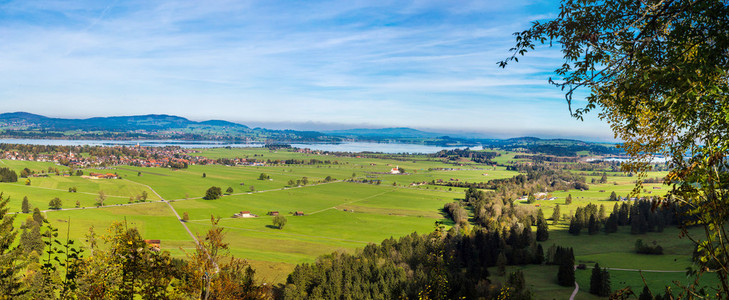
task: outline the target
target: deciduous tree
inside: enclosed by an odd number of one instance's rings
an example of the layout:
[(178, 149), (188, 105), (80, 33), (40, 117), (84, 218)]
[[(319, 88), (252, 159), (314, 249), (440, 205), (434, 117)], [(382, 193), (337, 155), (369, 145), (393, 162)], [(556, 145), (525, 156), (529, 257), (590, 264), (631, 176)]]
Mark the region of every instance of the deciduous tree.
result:
[(285, 216), (278, 215), (274, 217), (272, 221), (274, 226), (278, 227), (278, 229), (283, 229), (287, 222), (287, 220)]
[(61, 209), (62, 207), (62, 201), (60, 198), (56, 197), (49, 201), (49, 208), (52, 209)]
[[(669, 172), (664, 181), (672, 186), (670, 193), (693, 218), (689, 223), (704, 226), (704, 233), (697, 237), (686, 231), (682, 232), (700, 248), (695, 264), (696, 276), (706, 272), (715, 273), (720, 280), (714, 298), (729, 298), (729, 248), (726, 223), (729, 218), (729, 161), (726, 157), (729, 146), (729, 14), (729, 2), (721, 0), (636, 1), (632, 0), (602, 1), (563, 0), (556, 18), (546, 21), (537, 21), (527, 30), (516, 33), (516, 45), (511, 50), (514, 54), (498, 64), (503, 67), (542, 44), (559, 46), (565, 60), (555, 71), (556, 76), (548, 81), (564, 90), (570, 113), (580, 120), (589, 112), (598, 109), (600, 118), (607, 121), (618, 139), (623, 141), (621, 147), (635, 159), (623, 165), (623, 171), (643, 173), (651, 169), (650, 160), (658, 153), (669, 158)], [(574, 107), (573, 97), (580, 88), (588, 90), (584, 107)], [(641, 188), (640, 179), (634, 192), (638, 193)]]
[(205, 195), (203, 198), (203, 199), (208, 200), (214, 200), (220, 198), (221, 195), (222, 197), (222, 190), (220, 187), (212, 186), (207, 190)]

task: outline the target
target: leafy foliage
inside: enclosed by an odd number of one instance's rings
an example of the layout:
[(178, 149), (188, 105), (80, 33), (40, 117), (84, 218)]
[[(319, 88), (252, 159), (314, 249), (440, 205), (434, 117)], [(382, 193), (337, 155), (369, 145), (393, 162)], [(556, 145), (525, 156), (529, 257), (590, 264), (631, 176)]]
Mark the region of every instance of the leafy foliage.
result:
[[(635, 159), (623, 169), (627, 171), (644, 172), (650, 169), (650, 158), (659, 153), (671, 159), (665, 182), (673, 187), (670, 193), (695, 218), (688, 225), (704, 225), (704, 234), (700, 237), (684, 232), (701, 250), (696, 262), (695, 275), (708, 272), (717, 274), (720, 282), (713, 297), (729, 298), (729, 247), (725, 230), (729, 216), (729, 162), (726, 158), (729, 147), (729, 46), (729, 2), (718, 0), (635, 1), (631, 0), (607, 1), (589, 1), (563, 0), (556, 19), (543, 22), (534, 22), (530, 29), (517, 33), (513, 55), (498, 64), (503, 67), (534, 49), (537, 44), (559, 45), (564, 56), (564, 64), (555, 70), (556, 78), (549, 81), (564, 90), (571, 113), (580, 120), (589, 111), (600, 109), (600, 118), (608, 122), (617, 138), (624, 141), (621, 147)], [(581, 88), (589, 89), (586, 106), (579, 108), (572, 107), (574, 93)], [(687, 295), (698, 288), (693, 285), (687, 288)]]
[(221, 197), (223, 193), (222, 194), (222, 190), (220, 187), (212, 186), (207, 190), (203, 199), (208, 200), (213, 200), (217, 199)]

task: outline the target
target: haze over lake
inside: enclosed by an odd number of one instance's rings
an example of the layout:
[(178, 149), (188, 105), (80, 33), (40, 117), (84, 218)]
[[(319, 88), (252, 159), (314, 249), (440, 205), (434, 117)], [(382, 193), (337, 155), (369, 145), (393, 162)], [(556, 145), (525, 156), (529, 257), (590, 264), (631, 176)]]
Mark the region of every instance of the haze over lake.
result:
[[(109, 140), (71, 140), (49, 139), (0, 139), (0, 143), (11, 144), (45, 145), (68, 146), (81, 146), (85, 145), (94, 146), (136, 146), (134, 145), (159, 147), (170, 146), (178, 146), (184, 148), (213, 148), (232, 147), (236, 148), (255, 147), (262, 147), (266, 144), (260, 143), (236, 143), (221, 141), (187, 141), (165, 140), (127, 140), (123, 141)], [(444, 149), (453, 149), (458, 147), (446, 147), (414, 144), (392, 143), (352, 142), (346, 142), (342, 143), (292, 143), (292, 147), (335, 152), (371, 152), (394, 153), (434, 153)]]

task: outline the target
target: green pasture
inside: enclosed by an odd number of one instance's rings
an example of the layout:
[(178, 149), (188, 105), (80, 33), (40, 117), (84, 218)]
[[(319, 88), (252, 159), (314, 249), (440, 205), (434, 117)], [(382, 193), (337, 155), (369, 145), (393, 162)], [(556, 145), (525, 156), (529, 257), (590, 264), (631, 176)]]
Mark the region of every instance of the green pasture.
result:
[[(26, 186), (23, 180), (17, 183), (0, 183), (0, 191), (10, 198), (10, 212), (20, 212), (23, 197), (27, 197), (32, 207), (37, 207), (42, 210), (48, 209), (48, 204), (50, 200), (57, 197), (63, 201), (63, 208), (71, 208), (76, 206), (76, 201), (80, 202), (80, 207), (88, 207), (95, 206), (100, 191), (104, 191), (106, 198), (104, 205), (113, 205), (129, 202), (129, 197), (135, 197), (144, 191), (148, 192), (148, 200), (159, 200), (149, 188), (129, 181), (109, 179), (90, 179), (73, 176), (67, 177), (52, 175), (48, 177), (30, 178), (31, 184)], [(68, 191), (70, 187), (76, 187), (78, 191), (73, 193)]]
[(0, 167), (6, 167), (16, 171), (20, 176), (20, 171), (27, 168), (40, 174), (48, 173), (48, 167), (55, 169), (57, 168), (60, 172), (67, 171), (68, 167), (57, 164), (53, 162), (27, 161), (17, 160), (2, 159), (0, 162)]
[(179, 222), (167, 204), (159, 202), (137, 204), (113, 207), (76, 209), (72, 210), (50, 211), (45, 213), (46, 217), (54, 227), (59, 228), (59, 235), (65, 237), (66, 231), (70, 223), (70, 237), (78, 241), (86, 247), (85, 238), (92, 226), (95, 232), (100, 235), (108, 234), (108, 228), (115, 222), (124, 223), (129, 227), (136, 227), (144, 239), (160, 239), (163, 249), (168, 250), (177, 255), (182, 255), (180, 248), (194, 249), (194, 244), (192, 239)]
[[(210, 216), (221, 218), (219, 225), (224, 226), (232, 255), (249, 260), (265, 282), (282, 283), (295, 264), (315, 261), (317, 256), (337, 251), (355, 252), (369, 243), (378, 243), (387, 238), (404, 236), (413, 232), (427, 233), (433, 230), (435, 221), (444, 221), (443, 205), (463, 198), (465, 189), (430, 185), (410, 186), (411, 183), (436, 181), (485, 182), (492, 179), (509, 178), (519, 174), (506, 168), (475, 164), (466, 160), (453, 164), (423, 155), (402, 156), (398, 155), (371, 157), (366, 154), (342, 157), (257, 148), (201, 149), (197, 155), (213, 158), (254, 158), (258, 160), (290, 159), (330, 161), (338, 164), (254, 166), (195, 165), (180, 169), (117, 166), (106, 169), (84, 169), (84, 172), (118, 173), (123, 179), (92, 179), (75, 176), (55, 176), (30, 178), (31, 184), (25, 186), (25, 178), (16, 183), (0, 183), (0, 191), (10, 198), (10, 212), (20, 211), (22, 197), (27, 196), (32, 206), (46, 210), (51, 199), (57, 197), (63, 201), (63, 210), (44, 212), (52, 225), (59, 228), (62, 237), (70, 224), (70, 236), (83, 244), (90, 227), (102, 235), (113, 222), (126, 222), (127, 226), (138, 228), (145, 239), (161, 239), (163, 248), (178, 257), (194, 249), (193, 241), (166, 203), (159, 202), (160, 196), (169, 201), (179, 214), (188, 213), (190, 221), (186, 223), (194, 234), (203, 235), (210, 227)], [(628, 227), (621, 227), (619, 233), (572, 236), (566, 232), (565, 221), (555, 225), (550, 224), (550, 239), (542, 244), (545, 250), (553, 244), (575, 248), (576, 262), (591, 265), (598, 261), (603, 267), (655, 270), (683, 271), (689, 264), (693, 245), (687, 240), (678, 238), (677, 228), (667, 228), (661, 233), (630, 235)], [(599, 180), (600, 176), (586, 175), (593, 172), (572, 171), (585, 177), (591, 189), (584, 191), (574, 190), (553, 192), (554, 200), (539, 200), (535, 202), (549, 219), (556, 204), (560, 204), (562, 214), (573, 214), (576, 208), (590, 203), (603, 204), (609, 214), (615, 203), (608, 200), (612, 191), (623, 197), (632, 192), (636, 178), (617, 172), (607, 172), (608, 184), (590, 184), (591, 179)], [(566, 299), (574, 289), (557, 286), (555, 266), (523, 266), (527, 281), (539, 299)], [(611, 271), (614, 289), (628, 286), (639, 292), (643, 282), (637, 271)], [(0, 165), (19, 171), (26, 167), (39, 173), (50, 168), (67, 169), (54, 163), (0, 160)], [(652, 289), (659, 290), (672, 280), (685, 280), (684, 273), (647, 273), (643, 274)], [(664, 256), (635, 255), (633, 247), (637, 238), (649, 243), (656, 241), (664, 248)], [(210, 186), (232, 187), (235, 192), (216, 200), (200, 199)], [(577, 299), (594, 299), (589, 293), (589, 271), (578, 271), (577, 276), (581, 289)], [(658, 184), (645, 184), (641, 196), (663, 196), (669, 187)], [(289, 221), (282, 230), (273, 227), (268, 211), (277, 211)], [(359, 179), (381, 179), (381, 185), (341, 182), (352, 177)], [(513, 161), (517, 152), (503, 152), (494, 160), (502, 164)], [(127, 205), (130, 196), (135, 197), (146, 191), (150, 202)], [(311, 184), (292, 188), (287, 182), (307, 177)], [(232, 215), (241, 211), (250, 211), (260, 217), (235, 219)], [(108, 197), (103, 208), (94, 208), (100, 190)], [(404, 167), (406, 174), (388, 174), (395, 166)], [(664, 177), (666, 172), (649, 172), (647, 178)], [(572, 205), (563, 205), (568, 193), (573, 197)], [(267, 173), (272, 180), (257, 180), (261, 173)], [(21, 214), (15, 219), (18, 225), (28, 216)], [(336, 182), (320, 183), (328, 176), (335, 178)], [(303, 211), (306, 216), (292, 216), (295, 211)], [(68, 193), (69, 187), (77, 187), (78, 193)], [(80, 202), (82, 209), (74, 209), (76, 201)], [(495, 281), (504, 279), (493, 275)]]

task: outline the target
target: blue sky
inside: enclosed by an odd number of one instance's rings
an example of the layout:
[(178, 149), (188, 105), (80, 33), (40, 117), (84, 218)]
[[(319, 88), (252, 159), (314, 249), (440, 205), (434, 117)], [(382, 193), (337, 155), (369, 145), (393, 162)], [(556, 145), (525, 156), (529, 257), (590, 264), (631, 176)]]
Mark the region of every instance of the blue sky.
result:
[(527, 28), (531, 21), (555, 16), (557, 1), (113, 1), (22, 1), (0, 1), (0, 104), (5, 112), (24, 111), (56, 117), (85, 117), (158, 113), (178, 115), (194, 120), (222, 119), (254, 126), (319, 130), (368, 127), (410, 127), (434, 131), (479, 133), (493, 138), (529, 135), (545, 137), (572, 137), (590, 140), (613, 140), (609, 128), (592, 113), (583, 123), (570, 117), (562, 93), (546, 83), (552, 69), (561, 64), (559, 51), (545, 47), (502, 70), (495, 64), (506, 56), (514, 42), (512, 33)]

